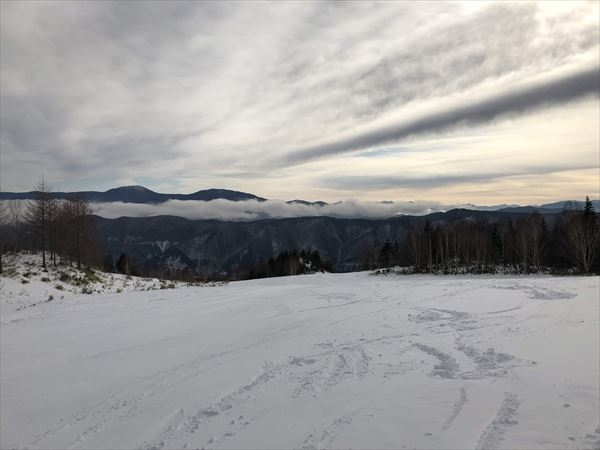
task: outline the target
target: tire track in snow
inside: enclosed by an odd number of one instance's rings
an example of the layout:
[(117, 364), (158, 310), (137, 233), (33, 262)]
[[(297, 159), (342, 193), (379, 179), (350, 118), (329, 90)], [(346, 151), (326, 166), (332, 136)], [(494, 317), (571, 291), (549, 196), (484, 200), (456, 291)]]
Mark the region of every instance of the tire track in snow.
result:
[(197, 410), (195, 414), (188, 418), (184, 426), (185, 431), (193, 433), (199, 429), (201, 425), (212, 418), (222, 413), (232, 409), (234, 405), (241, 404), (249, 400), (249, 395), (255, 390), (276, 377), (280, 371), (279, 367), (271, 363), (266, 363), (262, 371), (249, 382), (241, 386), (230, 393), (222, 397), (216, 402), (207, 407)]
[(301, 447), (303, 449), (330, 449), (338, 435), (346, 426), (350, 425), (360, 410), (357, 410), (340, 417), (333, 422), (321, 432), (317, 434), (310, 434), (304, 441)]
[[(259, 374), (254, 377), (249, 381), (213, 402), (206, 405), (198, 409), (190, 415), (184, 418), (184, 412), (181, 408), (182, 413), (180, 419), (175, 423), (168, 426), (164, 431), (160, 432), (154, 440), (158, 444), (153, 444), (145, 443), (142, 448), (159, 448), (168, 447), (172, 441), (183, 438), (186, 435), (195, 433), (200, 429), (202, 425), (209, 423), (212, 419), (223, 414), (233, 410), (234, 406), (243, 404), (249, 401), (254, 391), (260, 388), (278, 376), (281, 371), (281, 367), (267, 361)], [(225, 438), (235, 435), (232, 433), (228, 433), (223, 437)]]
[(484, 314), (488, 315), (502, 313), (515, 311), (521, 309), (521, 306), (516, 306), (518, 307), (514, 307), (506, 309), (495, 311), (487, 312)]
[(452, 423), (461, 411), (464, 406), (468, 401), (468, 399), (465, 388), (461, 386), (460, 391), (460, 397), (458, 401), (454, 405), (453, 410), (451, 414), (443, 425), (442, 429), (445, 431), (449, 429)]
[[(13, 447), (28, 447), (35, 446), (44, 440), (48, 439), (69, 428), (87, 422), (92, 422), (83, 431), (79, 432), (72, 443), (67, 448), (74, 448), (99, 433), (108, 426), (121, 420), (133, 416), (138, 406), (139, 402), (146, 398), (177, 384), (184, 379), (194, 376), (189, 371), (195, 367), (201, 359), (197, 358), (145, 377), (132, 383), (127, 384), (117, 391), (110, 394), (103, 400), (75, 411), (67, 421), (63, 417), (54, 425), (42, 432), (35, 435), (22, 443), (17, 444)], [(140, 391), (140, 386), (146, 382), (146, 387)], [(134, 395), (128, 395), (132, 390), (137, 391)], [(110, 417), (101, 418), (106, 415)]]
[(358, 299), (360, 300), (356, 300), (344, 303), (331, 305), (314, 307), (306, 309), (300, 310), (298, 311), (299, 313), (304, 312), (317, 310), (324, 309), (329, 309), (342, 307), (362, 302), (366, 301), (363, 299)]
[(509, 370), (517, 366), (515, 362), (519, 361), (513, 356), (503, 352), (498, 352), (493, 348), (489, 348), (484, 352), (479, 351), (473, 347), (467, 346), (460, 342), (457, 342), (457, 349), (468, 357), (475, 365), (475, 369), (468, 372), (461, 373), (461, 378), (466, 379), (477, 379), (495, 377), (502, 377), (508, 375)]
[(588, 448), (594, 450), (600, 450), (600, 423), (595, 429), (593, 433), (588, 433), (584, 436), (582, 440), (584, 445)]
[(503, 439), (508, 427), (519, 423), (512, 418), (516, 415), (520, 403), (517, 399), (516, 394), (507, 392), (500, 408), (491, 422), (483, 431), (480, 436), (476, 445), (476, 450), (496, 449)]
[(154, 394), (165, 388), (165, 380), (169, 379), (172, 372), (176, 372), (187, 364), (182, 364), (171, 370), (156, 379), (144, 390), (131, 397), (125, 399), (115, 396), (110, 397), (117, 400), (106, 409), (98, 409), (88, 416), (81, 419), (83, 420), (103, 414), (109, 413), (108, 417), (103, 419), (81, 432), (68, 448), (73, 449), (81, 446), (81, 443), (93, 437), (112, 424), (133, 416), (138, 407), (139, 402), (145, 398)]
[[(90, 422), (75, 438), (67, 447), (74, 448), (101, 432), (107, 427), (124, 419), (134, 417), (140, 403), (146, 398), (174, 387), (205, 372), (221, 365), (243, 351), (256, 345), (256, 342), (239, 349), (221, 352), (210, 356), (197, 356), (190, 360), (165, 370), (146, 376), (139, 380), (129, 383), (100, 402), (81, 409), (72, 414), (70, 419), (66, 420), (62, 419), (45, 431), (34, 436), (24, 443), (15, 444), (14, 447), (29, 447), (37, 445), (41, 441), (48, 439), (69, 428), (86, 422)], [(199, 364), (203, 361), (215, 358), (219, 361), (198, 371)], [(146, 387), (140, 390), (140, 386), (146, 382)], [(133, 395), (129, 394), (133, 390)]]
[(431, 346), (419, 343), (414, 343), (413, 346), (426, 353), (438, 359), (440, 363), (435, 364), (430, 376), (438, 376), (442, 378), (452, 379), (457, 377), (457, 373), (459, 370), (459, 366), (455, 358)]
[[(171, 414), (163, 423), (162, 428), (164, 428), (163, 434), (169, 432), (178, 426), (183, 420), (185, 416), (185, 412), (183, 408), (180, 408), (171, 413)], [(153, 445), (146, 441), (145, 440), (140, 449), (149, 450), (157, 450), (165, 448), (166, 444), (162, 439)]]
[[(449, 354), (444, 353), (433, 347), (422, 344), (414, 344), (414, 346), (440, 360), (440, 364), (436, 365), (431, 375), (436, 375), (446, 378), (476, 379), (508, 376), (510, 370), (522, 364), (532, 363), (522, 361), (509, 354), (489, 348), (485, 351), (481, 351), (464, 343), (463, 338), (465, 332), (480, 327), (480, 321), (471, 314), (459, 311), (436, 308), (411, 308), (420, 310), (420, 313), (408, 318), (416, 324), (424, 323), (428, 325), (432, 322), (436, 325), (428, 326), (429, 330), (438, 334), (452, 330), (456, 335), (454, 348), (465, 355), (474, 365), (472, 369), (458, 374), (458, 363), (454, 366), (455, 358)], [(437, 331), (442, 328), (446, 331)], [(507, 311), (514, 310), (510, 307)], [(496, 313), (505, 311), (493, 311)]]
[[(337, 347), (326, 353), (325, 363), (317, 369), (313, 370), (306, 374), (295, 377), (300, 384), (294, 392), (293, 397), (297, 398), (305, 392), (307, 392), (314, 397), (317, 397), (324, 394), (343, 381), (348, 378), (362, 379), (367, 375), (369, 366), (369, 357), (361, 345)], [(310, 359), (314, 362), (317, 358), (313, 357)]]
[[(123, 399), (121, 396), (113, 395), (104, 400), (89, 407), (80, 409), (73, 414), (69, 420), (61, 418), (56, 425), (50, 427), (43, 432), (36, 434), (24, 443), (12, 445), (14, 447), (27, 448), (35, 446), (44, 440), (50, 438), (67, 429), (94, 418), (107, 413), (113, 413), (138, 402), (141, 397), (140, 395)], [(81, 432), (77, 436), (73, 442), (67, 448), (73, 448), (93, 435), (98, 433), (109, 424), (129, 414), (130, 410), (123, 415), (120, 415), (116, 418), (103, 419), (90, 426), (88, 426)]]
[(529, 298), (537, 300), (566, 300), (571, 299), (577, 296), (577, 294), (563, 290), (555, 290), (548, 287), (540, 286), (527, 285), (519, 283), (508, 285), (498, 285), (492, 286), (493, 288), (509, 290), (516, 290), (524, 292), (528, 294)]
[[(365, 378), (368, 373), (370, 358), (361, 344), (345, 344), (337, 347), (327, 343), (321, 345), (328, 349), (324, 352), (307, 355), (291, 357), (285, 363), (277, 365), (269, 362), (265, 363), (262, 371), (250, 381), (217, 400), (198, 409), (194, 413), (183, 418), (177, 426), (172, 425), (160, 433), (150, 442), (145, 442), (142, 448), (161, 448), (166, 447), (189, 434), (197, 433), (202, 426), (225, 414), (232, 416), (231, 425), (246, 427), (253, 419), (247, 417), (243, 423), (235, 419), (237, 415), (233, 413), (236, 406), (245, 404), (258, 395), (258, 391), (284, 374), (291, 370), (291, 374), (278, 381), (288, 386), (290, 382), (298, 385), (292, 394), (292, 398), (297, 398), (305, 392), (314, 397), (322, 396), (347, 378), (360, 379)], [(208, 444), (217, 442), (221, 443), (236, 434), (230, 431), (219, 437), (213, 436)], [(390, 338), (386, 336), (373, 340), (374, 342)]]

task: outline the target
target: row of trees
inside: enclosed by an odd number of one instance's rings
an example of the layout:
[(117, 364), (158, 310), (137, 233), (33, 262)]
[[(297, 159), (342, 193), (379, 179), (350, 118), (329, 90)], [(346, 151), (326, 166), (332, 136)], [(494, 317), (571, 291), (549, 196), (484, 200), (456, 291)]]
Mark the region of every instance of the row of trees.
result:
[(427, 220), (422, 226), (413, 228), (401, 243), (387, 241), (376, 256), (378, 267), (409, 266), (416, 272), (433, 272), (454, 273), (462, 271), (485, 272), (495, 272), (499, 267), (515, 272), (536, 272), (542, 270), (567, 271), (575, 266), (580, 274), (600, 270), (599, 248), (600, 244), (600, 226), (591, 201), (587, 197), (584, 211), (565, 211), (549, 225), (542, 215), (535, 213), (522, 217), (515, 221), (508, 219), (491, 222), (485, 222), (466, 219), (451, 223), (439, 223), (434, 226)]
[(267, 262), (266, 267), (267, 270), (266, 277), (273, 277), (302, 274), (324, 271), (331, 271), (331, 264), (327, 261), (321, 261), (320, 253), (316, 250), (312, 251), (307, 250), (303, 250), (299, 253), (295, 250), (291, 251), (284, 251), (280, 253), (275, 257), (270, 258)]
[(328, 271), (332, 271), (332, 267), (330, 261), (322, 260), (318, 250), (311, 251), (302, 249), (299, 253), (297, 250), (283, 251), (265, 261), (260, 262), (247, 267), (238, 267), (234, 272), (233, 279), (250, 279), (296, 275), (318, 272)]
[(43, 177), (34, 188), (37, 194), (34, 200), (28, 201), (24, 204), (17, 201), (0, 202), (0, 274), (2, 269), (2, 254), (8, 251), (39, 251), (42, 256), (42, 265), (45, 270), (48, 264), (56, 265), (57, 263), (76, 264), (77, 268), (84, 266), (97, 265), (99, 260), (99, 252), (96, 245), (95, 236), (91, 219), (91, 210), (87, 202), (77, 198), (66, 200), (58, 200), (52, 196), (51, 189)]

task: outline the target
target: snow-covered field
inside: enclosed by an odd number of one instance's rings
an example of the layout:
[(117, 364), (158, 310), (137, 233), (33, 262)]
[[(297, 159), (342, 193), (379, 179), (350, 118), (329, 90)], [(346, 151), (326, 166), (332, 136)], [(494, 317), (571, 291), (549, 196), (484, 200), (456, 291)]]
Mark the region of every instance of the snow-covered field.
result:
[(599, 277), (490, 277), (378, 276), (356, 273), (302, 276), (231, 283), (227, 285), (132, 292), (65, 295), (46, 302), (47, 293), (15, 279), (2, 278), (1, 345), (1, 447), (54, 448), (598, 448), (600, 444)]

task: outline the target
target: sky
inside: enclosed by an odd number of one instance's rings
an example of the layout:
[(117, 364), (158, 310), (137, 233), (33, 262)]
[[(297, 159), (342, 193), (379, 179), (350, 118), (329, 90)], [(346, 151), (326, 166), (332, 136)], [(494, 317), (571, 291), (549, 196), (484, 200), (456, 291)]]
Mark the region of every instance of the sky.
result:
[(30, 191), (42, 175), (55, 190), (103, 190), (122, 185), (142, 185), (159, 192), (189, 193), (208, 188), (236, 189), (270, 199), (343, 200), (499, 204), (503, 203), (540, 204), (558, 200), (600, 198), (600, 2), (304, 2), (16, 2), (2, 1), (0, 13), (0, 188), (4, 191)]

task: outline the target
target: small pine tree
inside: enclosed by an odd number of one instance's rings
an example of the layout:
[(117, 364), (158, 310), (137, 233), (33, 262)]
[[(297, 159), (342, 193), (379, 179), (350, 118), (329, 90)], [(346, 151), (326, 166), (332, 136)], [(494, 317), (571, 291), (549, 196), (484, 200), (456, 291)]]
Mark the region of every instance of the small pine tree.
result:
[(585, 204), (583, 213), (584, 217), (589, 218), (595, 218), (595, 212), (593, 204), (589, 198), (589, 196), (586, 196)]

